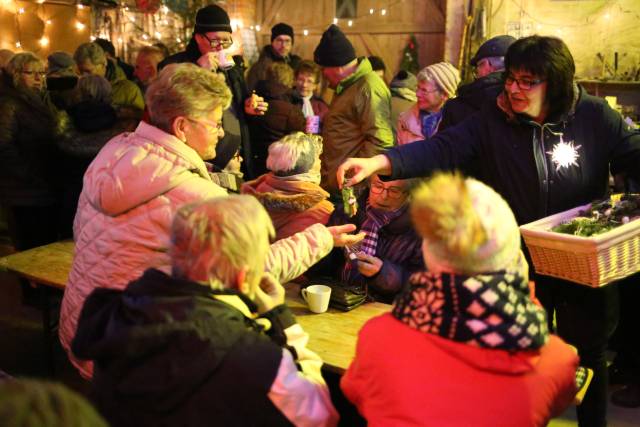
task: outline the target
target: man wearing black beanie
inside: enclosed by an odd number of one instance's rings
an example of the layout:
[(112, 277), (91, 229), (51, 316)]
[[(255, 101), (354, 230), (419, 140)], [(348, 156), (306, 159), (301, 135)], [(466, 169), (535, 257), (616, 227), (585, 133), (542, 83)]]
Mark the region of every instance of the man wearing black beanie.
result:
[(294, 31), (292, 27), (285, 23), (278, 23), (271, 28), (271, 45), (264, 45), (258, 60), (249, 70), (247, 76), (247, 85), (250, 91), (254, 89), (258, 81), (266, 79), (267, 70), (273, 62), (283, 62), (289, 65), (295, 71), (302, 59), (298, 56), (290, 53), (294, 42)]
[(314, 52), (314, 61), (323, 68), (323, 74), (330, 87), (336, 91), (322, 129), (324, 145), (321, 161), (322, 187), (331, 193), (333, 198), (338, 199), (338, 186), (336, 180), (336, 172), (339, 165), (349, 157), (371, 157), (394, 145), (394, 140), (390, 119), (391, 97), (389, 89), (380, 76), (373, 71), (369, 60), (365, 57), (357, 57), (352, 44), (336, 25), (331, 25), (324, 33)]
[(210, 161), (216, 170), (223, 170), (239, 149), (243, 159), (242, 172), (250, 179), (257, 177), (253, 164), (253, 155), (251, 149), (249, 130), (247, 123), (246, 115), (263, 115), (269, 106), (262, 98), (255, 95), (250, 96), (244, 78), (244, 74), (241, 65), (234, 62), (230, 55), (225, 53), (233, 44), (232, 29), (229, 17), (226, 11), (217, 5), (209, 5), (197, 10), (194, 31), (185, 51), (177, 53), (167, 58), (158, 65), (159, 70), (168, 64), (175, 63), (191, 62), (201, 67), (224, 75), (226, 83), (233, 95), (231, 107), (223, 113), (223, 120), (225, 135), (219, 142), (216, 151), (216, 157)]

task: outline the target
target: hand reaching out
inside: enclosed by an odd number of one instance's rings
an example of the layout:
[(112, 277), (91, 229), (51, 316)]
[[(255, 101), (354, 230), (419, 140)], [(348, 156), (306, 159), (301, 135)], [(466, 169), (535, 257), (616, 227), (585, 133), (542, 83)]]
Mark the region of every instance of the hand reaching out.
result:
[(258, 308), (258, 313), (260, 314), (264, 313), (285, 302), (285, 292), (284, 288), (277, 280), (274, 276), (266, 272), (263, 276), (259, 285), (255, 290), (254, 301)]

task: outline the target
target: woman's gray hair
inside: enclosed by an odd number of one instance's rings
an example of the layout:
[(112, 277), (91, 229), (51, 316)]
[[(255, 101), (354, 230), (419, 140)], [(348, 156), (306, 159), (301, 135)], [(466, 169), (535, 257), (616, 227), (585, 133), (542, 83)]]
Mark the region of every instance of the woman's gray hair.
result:
[(294, 132), (271, 144), (268, 149), (268, 156), (266, 162), (267, 169), (279, 176), (288, 176), (308, 172), (313, 166), (316, 160), (322, 151), (322, 136), (306, 134), (302, 132)]
[(175, 277), (206, 283), (215, 290), (231, 287), (240, 271), (246, 269), (246, 283), (254, 283), (263, 275), (270, 239), (276, 234), (270, 218), (266, 211), (254, 197), (245, 195), (233, 195), (228, 197), (221, 197), (183, 206), (175, 215), (172, 227), (170, 251), (172, 262), (172, 270)]
[(101, 46), (96, 43), (92, 42), (80, 44), (76, 50), (73, 56), (75, 63), (79, 64), (87, 60), (94, 65), (107, 64), (107, 58), (105, 53)]
[(101, 76), (95, 75), (83, 75), (78, 80), (75, 90), (75, 101), (79, 103), (85, 101), (96, 101), (104, 103), (111, 104), (112, 98), (112, 89), (111, 85), (107, 79)]
[(17, 87), (20, 81), (20, 75), (24, 69), (27, 64), (36, 63), (40, 64), (44, 71), (45, 64), (43, 60), (33, 53), (25, 51), (15, 54), (8, 63), (5, 68), (5, 70), (10, 77), (14, 87)]
[(145, 99), (148, 108), (151, 124), (171, 134), (172, 124), (175, 118), (179, 116), (194, 118), (202, 118), (209, 114), (218, 107), (225, 109), (230, 105), (232, 94), (226, 84), (223, 76), (189, 63), (169, 64), (162, 69), (158, 76), (147, 89)]

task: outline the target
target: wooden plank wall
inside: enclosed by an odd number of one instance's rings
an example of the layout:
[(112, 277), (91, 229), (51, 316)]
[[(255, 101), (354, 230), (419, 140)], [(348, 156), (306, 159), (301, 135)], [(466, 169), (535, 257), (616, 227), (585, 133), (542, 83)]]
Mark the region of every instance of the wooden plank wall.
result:
[[(387, 82), (399, 69), (403, 50), (411, 34), (416, 36), (419, 49), (419, 62), (421, 67), (443, 60), (444, 53), (445, 29), (445, 12), (446, 0), (358, 0), (357, 18), (353, 20), (353, 25), (349, 28), (346, 20), (340, 20), (338, 24), (353, 44), (358, 56), (375, 55), (382, 57), (387, 66)], [(256, 21), (261, 27), (257, 40), (260, 47), (270, 42), (270, 27), (279, 22), (285, 22), (294, 27), (295, 33), (295, 43), (293, 52), (304, 58), (312, 59), (314, 50), (320, 40), (322, 33), (333, 21), (335, 10), (335, 0), (257, 0)], [(386, 9), (386, 15), (381, 14), (381, 9)], [(374, 9), (374, 14), (369, 13), (369, 9)], [(302, 35), (306, 28), (308, 35)]]

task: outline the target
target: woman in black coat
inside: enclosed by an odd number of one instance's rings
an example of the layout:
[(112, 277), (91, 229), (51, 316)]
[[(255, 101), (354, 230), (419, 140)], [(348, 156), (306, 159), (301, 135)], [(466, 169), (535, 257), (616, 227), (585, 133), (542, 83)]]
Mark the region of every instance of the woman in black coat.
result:
[[(351, 176), (350, 184), (355, 184), (368, 175), (377, 172), (394, 179), (428, 175), (437, 170), (463, 169), (476, 165), (479, 179), (492, 187), (508, 201), (519, 225), (602, 198), (607, 190), (609, 172), (640, 180), (640, 133), (623, 122), (621, 115), (611, 109), (604, 100), (589, 95), (574, 83), (575, 65), (567, 46), (558, 38), (533, 36), (520, 39), (511, 45), (505, 57), (504, 89), (497, 99), (488, 101), (479, 111), (458, 125), (442, 131), (428, 141), (399, 147), (369, 159), (348, 159), (338, 170), (338, 182), (342, 183), (346, 172)], [(616, 284), (593, 288), (546, 276), (534, 275), (537, 296), (548, 311), (550, 319), (556, 318), (558, 335), (577, 348), (583, 365), (594, 370), (594, 378), (581, 405), (577, 409), (579, 426), (606, 426), (607, 376), (605, 351), (608, 339), (615, 328), (619, 312), (618, 288)]]
[(46, 88), (44, 62), (33, 53), (23, 52), (15, 55), (7, 65), (0, 93), (0, 201), (9, 211), (9, 230), (16, 250), (24, 250), (58, 240), (58, 211), (60, 160), (57, 144), (66, 134), (68, 118), (64, 112), (58, 111), (50, 100)]

